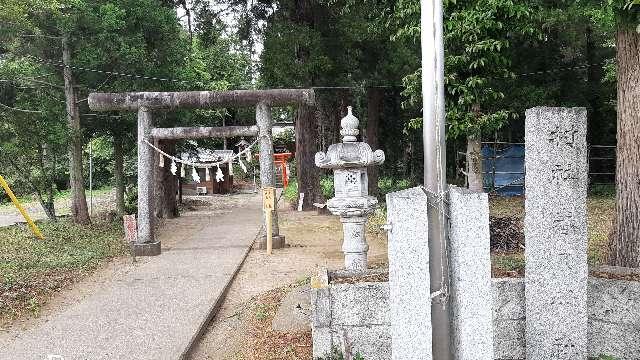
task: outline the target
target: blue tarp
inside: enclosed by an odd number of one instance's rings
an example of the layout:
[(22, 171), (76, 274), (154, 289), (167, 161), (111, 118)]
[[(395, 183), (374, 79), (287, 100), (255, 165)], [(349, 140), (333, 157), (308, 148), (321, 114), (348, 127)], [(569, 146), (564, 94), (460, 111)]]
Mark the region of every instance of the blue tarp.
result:
[(485, 191), (491, 191), (495, 188), (498, 194), (504, 196), (515, 196), (524, 195), (524, 154), (525, 152), (524, 145), (511, 145), (503, 149), (497, 149), (495, 156), (495, 184), (493, 179), (494, 165), (494, 148), (488, 145), (483, 145), (482, 152), (483, 158), (484, 178), (483, 176)]

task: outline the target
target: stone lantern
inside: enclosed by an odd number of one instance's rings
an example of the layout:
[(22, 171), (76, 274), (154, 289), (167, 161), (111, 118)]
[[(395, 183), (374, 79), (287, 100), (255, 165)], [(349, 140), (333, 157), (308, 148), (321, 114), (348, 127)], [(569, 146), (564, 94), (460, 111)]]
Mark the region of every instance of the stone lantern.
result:
[(345, 268), (355, 270), (367, 270), (367, 253), (369, 248), (365, 236), (365, 227), (368, 217), (377, 207), (378, 202), (376, 198), (368, 195), (368, 183), (367, 166), (383, 164), (386, 156), (382, 150), (373, 151), (367, 143), (357, 141), (359, 120), (352, 113), (352, 108), (348, 106), (348, 115), (341, 120), (341, 133), (344, 142), (330, 145), (326, 154), (322, 152), (316, 153), (315, 158), (316, 167), (334, 170), (334, 179), (335, 197), (327, 201), (327, 207), (332, 214), (340, 216), (340, 220), (343, 225), (343, 244), (342, 249), (345, 255)]

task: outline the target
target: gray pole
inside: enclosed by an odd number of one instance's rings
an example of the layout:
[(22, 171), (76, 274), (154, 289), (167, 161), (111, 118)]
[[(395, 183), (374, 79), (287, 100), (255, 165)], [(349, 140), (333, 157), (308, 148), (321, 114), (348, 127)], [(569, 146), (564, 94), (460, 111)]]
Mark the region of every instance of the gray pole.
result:
[(148, 109), (141, 107), (138, 112), (138, 221), (137, 219), (138, 230), (137, 242), (133, 245), (135, 254), (139, 256), (152, 255), (160, 255), (160, 243), (155, 241), (154, 230), (153, 192), (154, 170), (154, 151), (144, 140), (151, 141), (152, 119), (152, 114)]
[[(272, 133), (272, 116), (270, 106), (265, 102), (259, 102), (256, 107), (256, 122), (259, 129), (258, 137), (259, 139), (259, 154), (261, 187), (275, 187), (274, 157)], [(278, 220), (277, 203), (273, 213), (272, 223), (273, 249), (284, 247), (284, 236), (280, 236), (279, 231)], [(266, 231), (265, 236), (260, 239), (259, 249), (266, 249)], [(264, 222), (266, 225), (266, 217)]]
[(448, 299), (448, 274), (447, 231), (445, 215), (444, 196), (446, 185), (445, 107), (444, 98), (444, 57), (442, 0), (421, 0), (421, 29), (422, 63), (423, 119), (424, 159), (424, 185), (429, 193), (430, 203), (436, 206), (428, 206), (429, 237), (431, 294), (440, 294), (432, 299), (432, 329), (433, 359), (446, 360), (452, 359), (450, 348), (450, 319)]

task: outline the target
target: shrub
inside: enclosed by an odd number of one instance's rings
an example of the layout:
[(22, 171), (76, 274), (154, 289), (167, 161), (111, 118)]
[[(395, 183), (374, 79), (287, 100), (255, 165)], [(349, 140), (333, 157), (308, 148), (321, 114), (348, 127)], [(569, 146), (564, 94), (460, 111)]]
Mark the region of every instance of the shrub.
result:
[(288, 184), (288, 185), (284, 190), (283, 195), (286, 201), (292, 204), (296, 204), (298, 200), (299, 193), (298, 192), (298, 187), (297, 180), (293, 179), (291, 179)]
[(325, 176), (321, 178), (320, 183), (322, 194), (323, 195), (325, 199), (329, 199), (333, 197), (334, 197), (335, 193), (333, 176)]
[(413, 185), (410, 180), (404, 179), (397, 179), (390, 177), (381, 177), (378, 181), (378, 185), (381, 197), (389, 193), (398, 191), (406, 189), (412, 187)]

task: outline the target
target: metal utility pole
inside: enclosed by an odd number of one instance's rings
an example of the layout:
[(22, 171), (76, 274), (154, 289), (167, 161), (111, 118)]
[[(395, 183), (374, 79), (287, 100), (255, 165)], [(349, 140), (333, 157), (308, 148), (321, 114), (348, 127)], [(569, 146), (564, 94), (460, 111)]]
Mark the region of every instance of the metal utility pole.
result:
[(442, 360), (452, 360), (450, 345), (450, 322), (448, 290), (449, 286), (448, 268), (446, 211), (444, 195), (446, 188), (446, 158), (445, 125), (444, 70), (443, 13), (442, 0), (421, 0), (421, 33), (423, 112), (424, 166), (424, 185), (429, 194), (429, 202), (434, 205), (428, 207), (430, 270), (430, 281), (432, 297), (432, 337), (433, 359)]
[(90, 223), (90, 218), (86, 198), (83, 175), (83, 150), (80, 123), (80, 117), (77, 104), (70, 65), (71, 61), (71, 51), (69, 47), (68, 36), (64, 35), (62, 38), (63, 56), (63, 62), (64, 66), (63, 71), (66, 108), (68, 119), (68, 125), (70, 133), (69, 156), (70, 183), (72, 198), (72, 215), (74, 223), (86, 224)]

